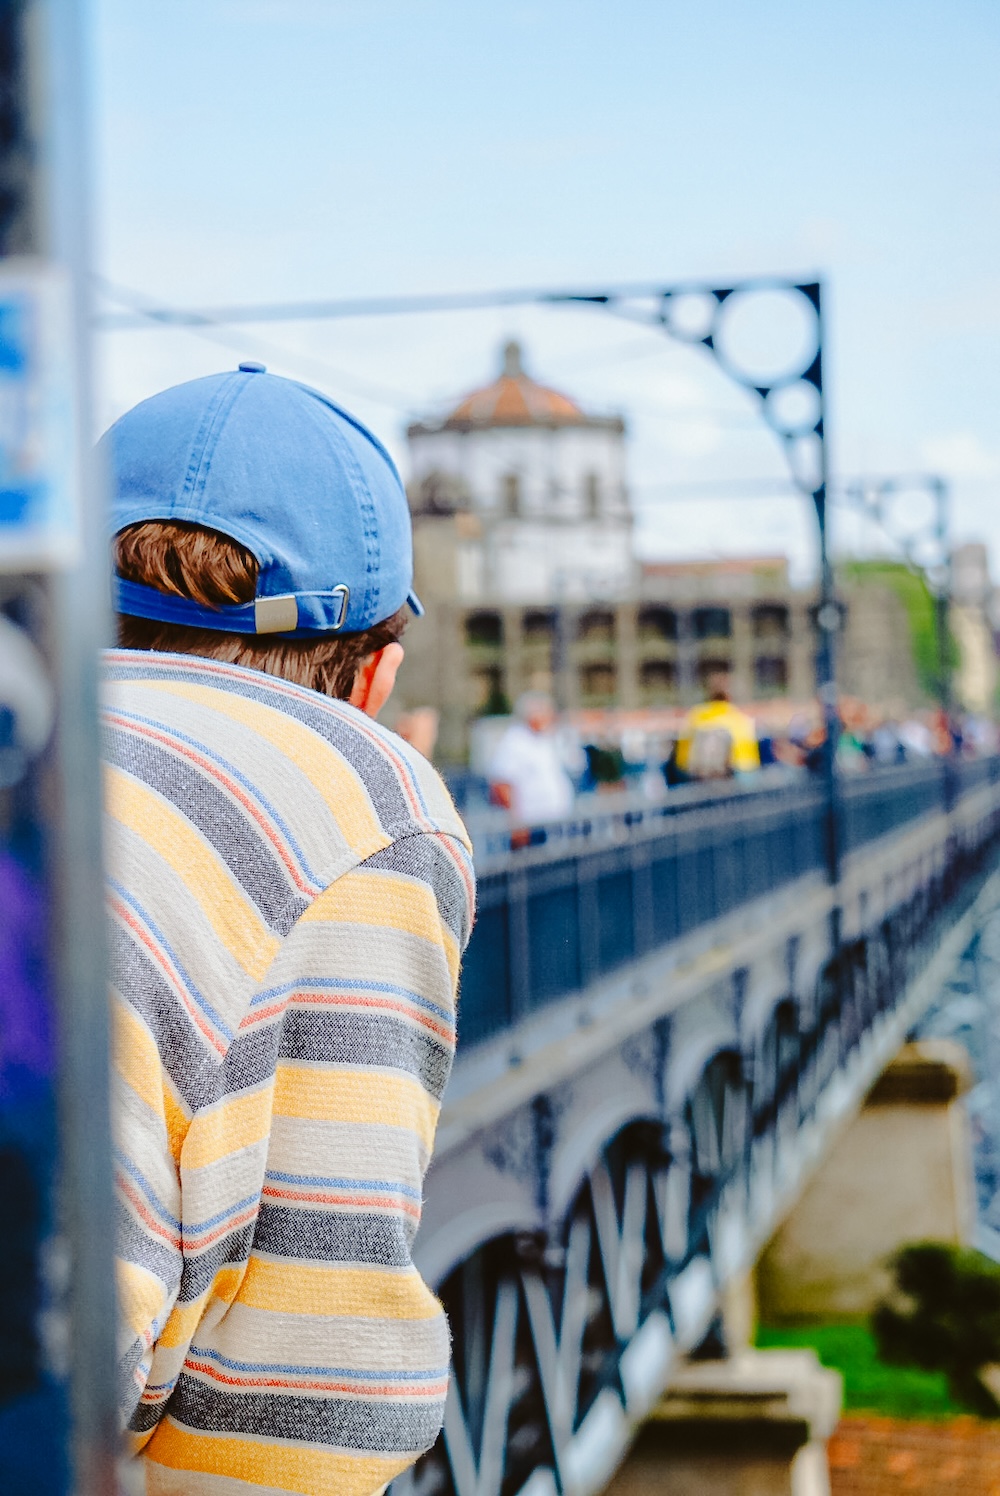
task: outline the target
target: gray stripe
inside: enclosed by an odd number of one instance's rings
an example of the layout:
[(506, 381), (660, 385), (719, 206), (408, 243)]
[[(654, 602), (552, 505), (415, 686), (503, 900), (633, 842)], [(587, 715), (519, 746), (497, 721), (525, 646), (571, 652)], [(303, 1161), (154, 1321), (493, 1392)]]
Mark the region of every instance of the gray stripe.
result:
[(258, 1392), (224, 1391), (183, 1373), (167, 1407), (174, 1420), (198, 1431), (290, 1439), (363, 1453), (394, 1454), (428, 1449), (438, 1435), (443, 1421), (443, 1401), (411, 1398), (396, 1400), (315, 1396), (269, 1395)]
[(139, 1337), (119, 1359), (118, 1366), (118, 1404), (122, 1419), (130, 1426), (129, 1421), (133, 1415), (143, 1391), (135, 1380), (134, 1374), (147, 1350), (145, 1342)]
[(439, 1041), (392, 1015), (359, 1010), (331, 1011), (291, 1008), (285, 1014), (280, 1036), (279, 1057), (289, 1060), (303, 1060), (361, 1068), (372, 1066), (403, 1071), (413, 1075), (438, 1099), (442, 1094), (451, 1068), (451, 1050)]
[(280, 1017), (246, 1032), (239, 1032), (230, 1045), (222, 1069), (224, 1092), (230, 1095), (242, 1090), (258, 1086), (274, 1075), (282, 1021)]
[(326, 1211), (265, 1203), (260, 1208), (253, 1246), (256, 1251), (286, 1258), (345, 1264), (386, 1266), (403, 1268), (411, 1266), (410, 1252), (418, 1223), (402, 1213), (389, 1216), (350, 1211)]
[[(358, 774), (371, 795), (376, 815), (387, 834), (393, 835), (413, 828), (414, 814), (382, 747), (351, 723), (347, 712), (332, 711), (324, 704), (328, 699), (304, 688), (286, 691), (270, 688), (266, 673), (250, 670), (225, 677), (198, 670), (197, 665), (183, 662), (165, 668), (158, 660), (152, 667), (148, 658), (134, 667), (107, 666), (109, 679), (174, 679), (190, 682), (194, 679), (212, 687), (259, 703), (299, 721), (332, 745)], [(376, 736), (383, 730), (372, 725)]]
[(251, 1221), (226, 1234), (208, 1248), (196, 1255), (186, 1256), (178, 1295), (178, 1303), (187, 1303), (196, 1299), (210, 1287), (219, 1268), (231, 1263), (242, 1264), (248, 1260), (255, 1224)]
[(149, 1028), (155, 1042), (164, 1068), (188, 1107), (193, 1111), (212, 1102), (221, 1091), (220, 1080), (221, 1064), (219, 1058), (195, 1032), (174, 991), (146, 950), (115, 920), (111, 920), (109, 933), (112, 985)]

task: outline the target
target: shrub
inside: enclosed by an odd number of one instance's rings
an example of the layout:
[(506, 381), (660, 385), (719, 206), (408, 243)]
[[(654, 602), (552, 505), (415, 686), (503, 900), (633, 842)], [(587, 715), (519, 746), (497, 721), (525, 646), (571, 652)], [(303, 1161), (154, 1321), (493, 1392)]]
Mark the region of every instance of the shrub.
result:
[(979, 1253), (944, 1243), (924, 1242), (906, 1246), (893, 1257), (894, 1287), (890, 1297), (875, 1308), (870, 1325), (883, 1362), (945, 1373), (954, 1398), (985, 1416), (1000, 1416), (1000, 1407), (982, 1381), (983, 1368), (1000, 1363), (1000, 1267)]

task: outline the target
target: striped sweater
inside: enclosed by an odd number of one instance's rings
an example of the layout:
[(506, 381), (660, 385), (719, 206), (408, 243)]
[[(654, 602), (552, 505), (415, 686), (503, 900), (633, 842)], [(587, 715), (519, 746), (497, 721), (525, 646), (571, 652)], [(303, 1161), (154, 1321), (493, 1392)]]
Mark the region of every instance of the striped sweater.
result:
[(440, 781), (421, 756), (355, 708), (257, 672), (186, 656), (121, 651), (106, 657), (103, 719), (111, 920), (122, 1397), (135, 1474), (150, 1496), (234, 1496), (238, 1492), (365, 1496), (380, 1490), (434, 1440), (442, 1419), (449, 1359), (444, 1313), (410, 1261), (439, 1105), (452, 1060), (457, 971), (470, 926), (474, 891), (468, 837)]

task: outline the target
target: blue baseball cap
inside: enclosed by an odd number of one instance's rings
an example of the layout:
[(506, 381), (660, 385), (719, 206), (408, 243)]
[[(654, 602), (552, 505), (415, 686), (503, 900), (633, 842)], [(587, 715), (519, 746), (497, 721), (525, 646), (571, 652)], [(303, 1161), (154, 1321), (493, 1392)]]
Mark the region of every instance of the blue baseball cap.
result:
[(260, 565), (255, 601), (216, 609), (115, 576), (114, 605), (119, 613), (230, 632), (302, 638), (362, 631), (390, 617), (407, 601), (416, 614), (424, 612), (412, 589), (412, 538), (409, 508), (401, 479), (387, 451), (366, 427), (320, 392), (291, 380), (268, 374), (263, 364), (246, 362), (235, 372), (208, 376), (170, 388), (138, 404), (112, 425), (99, 444), (112, 479), (112, 532), (148, 520), (188, 521), (220, 532), (244, 544)]

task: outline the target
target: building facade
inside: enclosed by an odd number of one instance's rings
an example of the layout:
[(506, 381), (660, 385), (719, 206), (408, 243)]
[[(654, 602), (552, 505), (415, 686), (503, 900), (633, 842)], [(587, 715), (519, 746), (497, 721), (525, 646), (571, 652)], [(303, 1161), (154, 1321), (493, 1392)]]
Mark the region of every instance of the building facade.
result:
[[(548, 689), (563, 709), (684, 707), (702, 698), (708, 676), (723, 669), (732, 676), (734, 697), (742, 701), (808, 701), (814, 693), (813, 593), (790, 585), (787, 559), (777, 556), (641, 564), (635, 557), (625, 458), (625, 423), (620, 417), (588, 415), (570, 398), (534, 381), (525, 371), (519, 346), (507, 344), (498, 379), (468, 396), (439, 423), (409, 427), (416, 587), (428, 615), (409, 635), (399, 685), (400, 707), (434, 705), (441, 714), (439, 754), (446, 763), (464, 760), (472, 717), (505, 712), (526, 689)], [(907, 707), (920, 700), (904, 607), (885, 589), (851, 589), (842, 651), (844, 688), (854, 694)]]
[(536, 382), (525, 373), (518, 343), (505, 346), (500, 374), (493, 383), (470, 394), (437, 425), (415, 424), (408, 429), (411, 468), (410, 501), (418, 530), (439, 519), (463, 516), (449, 586), (465, 602), (530, 603), (555, 599), (570, 602), (591, 596), (618, 597), (633, 590), (635, 578), (631, 514), (625, 482), (625, 424), (619, 417), (588, 415), (570, 398)]

